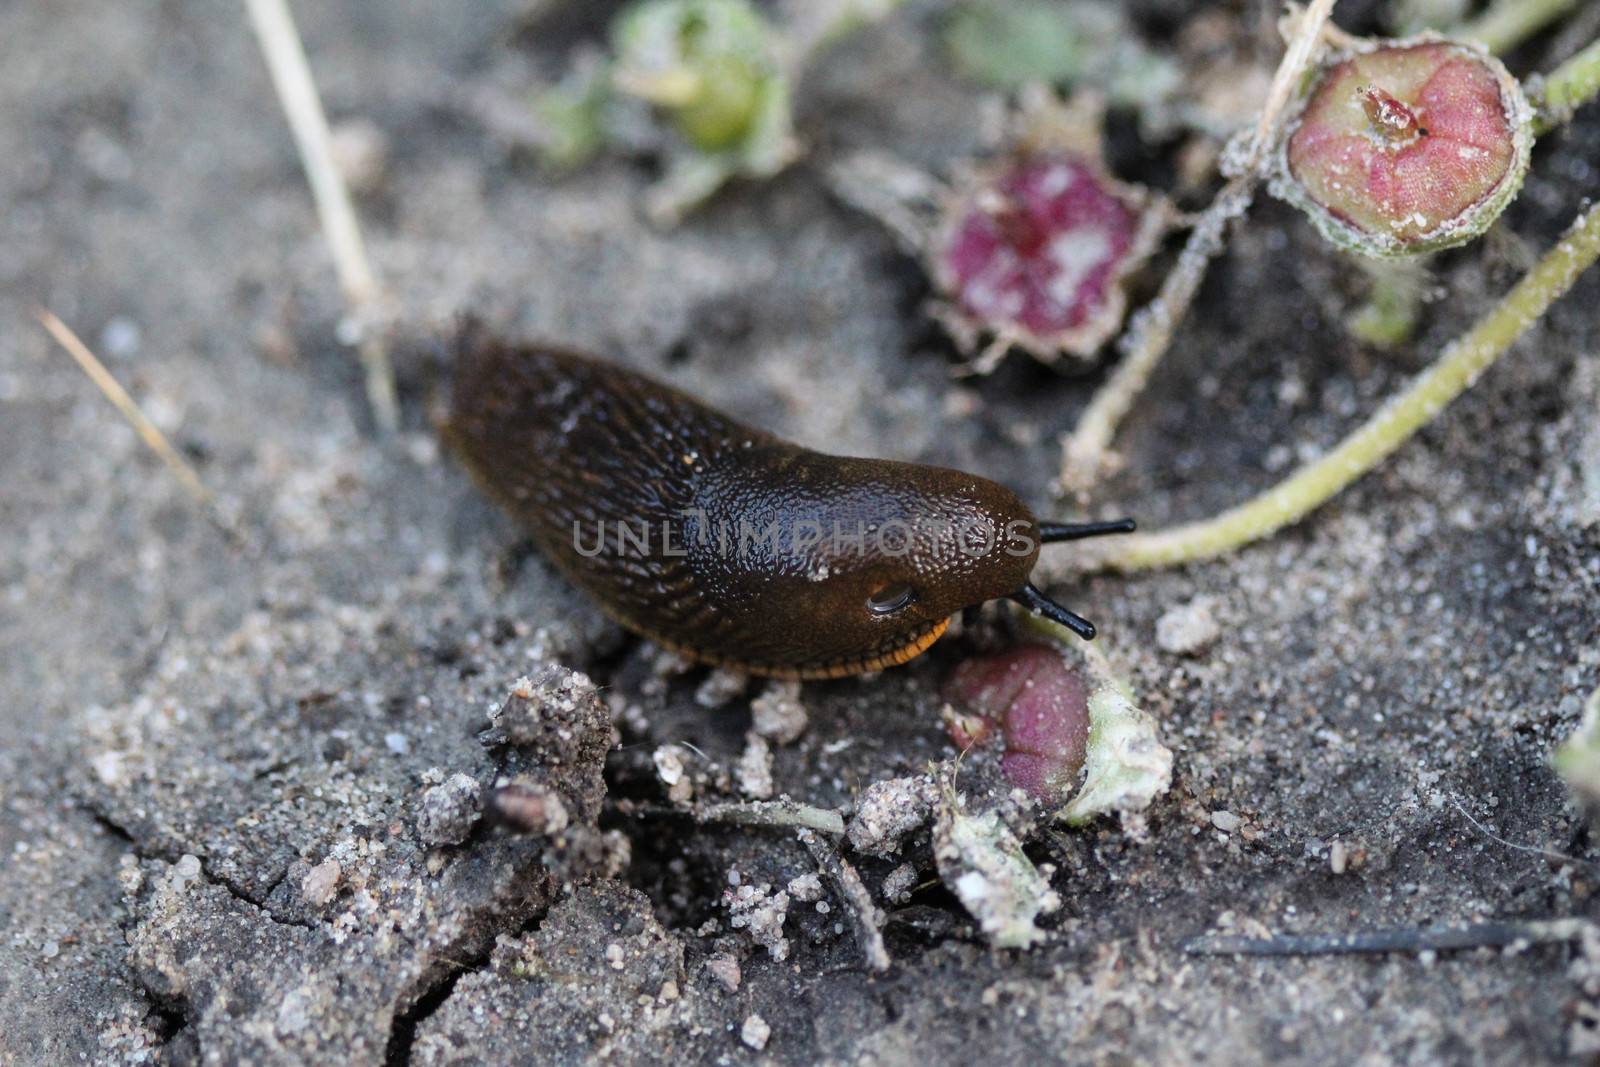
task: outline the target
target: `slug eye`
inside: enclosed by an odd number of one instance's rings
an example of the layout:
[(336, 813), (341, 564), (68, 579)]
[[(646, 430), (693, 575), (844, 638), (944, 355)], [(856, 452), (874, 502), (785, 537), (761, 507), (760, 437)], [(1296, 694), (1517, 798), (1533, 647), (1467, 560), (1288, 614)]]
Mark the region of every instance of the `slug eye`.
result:
[(868, 608), (874, 615), (886, 615), (902, 610), (916, 600), (916, 592), (909, 584), (902, 582), (892, 582), (871, 593), (867, 601)]

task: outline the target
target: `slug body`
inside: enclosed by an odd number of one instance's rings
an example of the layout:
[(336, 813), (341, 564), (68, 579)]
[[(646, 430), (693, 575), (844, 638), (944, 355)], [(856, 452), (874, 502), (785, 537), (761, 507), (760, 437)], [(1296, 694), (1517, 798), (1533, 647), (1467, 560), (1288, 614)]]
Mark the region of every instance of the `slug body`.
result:
[(546, 345), (505, 343), (469, 326), (458, 341), (452, 397), (444, 432), (480, 485), (529, 531), (547, 558), (619, 623), (693, 659), (769, 676), (800, 678), (840, 677), (900, 664), (923, 652), (943, 633), (953, 613), (997, 597), (1016, 597), (1049, 614), (1028, 581), (1042, 542), (1089, 535), (1039, 523), (1014, 493), (991, 481), (947, 468), (819, 454), (747, 426), (673, 389), (609, 363)]

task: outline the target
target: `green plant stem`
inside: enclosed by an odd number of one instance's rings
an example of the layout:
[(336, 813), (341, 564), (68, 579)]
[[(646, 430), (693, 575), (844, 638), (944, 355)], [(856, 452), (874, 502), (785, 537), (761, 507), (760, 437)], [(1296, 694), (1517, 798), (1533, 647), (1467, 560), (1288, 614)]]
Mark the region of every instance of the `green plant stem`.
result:
[(1480, 16), (1466, 23), (1449, 36), (1478, 41), (1497, 54), (1509, 51), (1577, 7), (1580, 0), (1496, 0)]
[(1577, 109), (1600, 95), (1600, 38), (1557, 67), (1539, 82), (1533, 93), (1536, 110), (1535, 133), (1540, 136), (1569, 120)]
[(1328, 454), (1303, 466), (1282, 482), (1244, 504), (1209, 519), (1158, 532), (1124, 538), (1082, 561), (1087, 567), (1131, 571), (1184, 563), (1214, 557), (1267, 536), (1307, 515), (1383, 461), (1466, 389), (1528, 330), (1600, 255), (1600, 207), (1588, 210), (1552, 250), (1472, 329), (1449, 346), (1435, 363)]
[(1410, 340), (1417, 326), (1428, 283), (1428, 265), (1431, 259), (1427, 253), (1407, 258), (1383, 260), (1357, 256), (1351, 257), (1356, 267), (1368, 276), (1371, 284), (1367, 300), (1346, 322), (1347, 329), (1355, 337), (1366, 344), (1381, 348), (1395, 348)]

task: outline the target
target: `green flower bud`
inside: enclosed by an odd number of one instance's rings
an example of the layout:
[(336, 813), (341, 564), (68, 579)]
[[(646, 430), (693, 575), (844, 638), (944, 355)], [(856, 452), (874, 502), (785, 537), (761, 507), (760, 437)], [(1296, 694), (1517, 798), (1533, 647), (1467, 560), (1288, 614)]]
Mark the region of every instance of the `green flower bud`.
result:
[(745, 0), (646, 0), (624, 13), (613, 28), (618, 66), (613, 78), (618, 87), (663, 109), (683, 138), (700, 151), (715, 152), (736, 147), (750, 135), (765, 104), (765, 96), (781, 77), (775, 57), (773, 30)]

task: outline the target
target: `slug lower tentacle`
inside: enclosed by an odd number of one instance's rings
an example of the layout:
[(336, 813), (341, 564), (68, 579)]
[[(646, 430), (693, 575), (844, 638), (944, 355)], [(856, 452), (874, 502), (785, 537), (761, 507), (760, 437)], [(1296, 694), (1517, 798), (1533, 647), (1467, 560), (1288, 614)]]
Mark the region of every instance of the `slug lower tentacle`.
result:
[(1131, 521), (1080, 525), (1041, 524), (1014, 493), (992, 481), (942, 467), (820, 454), (750, 428), (667, 386), (598, 359), (546, 345), (506, 343), (469, 324), (458, 339), (451, 404), (443, 432), (480, 485), (531, 533), (545, 556), (621, 624), (696, 660), (776, 677), (827, 678), (877, 670), (913, 659), (939, 638), (954, 613), (991, 599), (1010, 596), (1092, 638), (1093, 626), (1047, 599), (1027, 582), (1042, 544), (1132, 529)]

